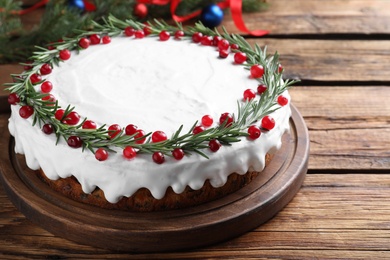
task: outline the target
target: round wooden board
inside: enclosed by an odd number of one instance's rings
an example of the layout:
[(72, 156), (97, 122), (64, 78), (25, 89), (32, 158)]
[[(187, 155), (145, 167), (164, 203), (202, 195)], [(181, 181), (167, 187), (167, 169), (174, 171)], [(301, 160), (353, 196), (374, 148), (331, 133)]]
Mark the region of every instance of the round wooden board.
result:
[(294, 106), (292, 106), (291, 129), (290, 134), (285, 134), (282, 147), (275, 155), (272, 161), (260, 175), (251, 183), (238, 191), (221, 199), (195, 207), (189, 209), (147, 213), (139, 213), (102, 209), (73, 201), (55, 192), (37, 178), (35, 174), (25, 165), (24, 157), (14, 153), (14, 139), (8, 135), (0, 141), (1, 147), (8, 147), (7, 152), (1, 153), (1, 180), (10, 199), (19, 210), (28, 218), (55, 235), (84, 244), (114, 250), (134, 252), (157, 252), (189, 249), (209, 245), (236, 237), (259, 226), (270, 219), (292, 199), (299, 189), (304, 179), (307, 170), (309, 151), (309, 139), (307, 129), (302, 117)]

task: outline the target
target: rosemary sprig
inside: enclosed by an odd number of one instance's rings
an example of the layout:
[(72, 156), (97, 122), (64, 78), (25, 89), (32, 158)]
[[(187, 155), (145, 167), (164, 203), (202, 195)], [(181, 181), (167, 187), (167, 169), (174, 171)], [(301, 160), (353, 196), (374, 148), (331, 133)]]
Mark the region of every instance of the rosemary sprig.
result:
[[(7, 84), (7, 90), (19, 96), (21, 105), (28, 105), (34, 107), (33, 125), (51, 124), (55, 130), (57, 142), (62, 138), (66, 141), (71, 136), (79, 136), (83, 142), (83, 150), (87, 149), (92, 152), (102, 147), (114, 152), (114, 147), (123, 148), (130, 146), (138, 150), (138, 153), (152, 153), (158, 151), (170, 156), (173, 149), (180, 148), (187, 154), (197, 153), (207, 158), (207, 156), (202, 150), (208, 147), (207, 142), (214, 139), (218, 140), (222, 145), (230, 145), (241, 140), (239, 139), (248, 135), (247, 128), (265, 116), (278, 109), (276, 98), (292, 85), (294, 81), (282, 81), (282, 73), (278, 73), (278, 54), (267, 56), (266, 49), (262, 50), (257, 44), (253, 48), (241, 35), (229, 34), (224, 28), (222, 34), (216, 30), (214, 31), (198, 23), (194, 26), (185, 28), (179, 23), (174, 26), (162, 21), (155, 20), (146, 24), (131, 20), (122, 21), (110, 15), (103, 24), (93, 23), (93, 30), (87, 31), (78, 30), (78, 37), (64, 39), (60, 42), (54, 43), (48, 48), (38, 47), (31, 58), (32, 64), (26, 64), (32, 68), (19, 74), (12, 75), (14, 82)], [(36, 91), (30, 80), (31, 75), (38, 73), (41, 66), (46, 63), (52, 66), (60, 64), (59, 51), (65, 49), (79, 51), (78, 41), (93, 34), (116, 36), (123, 34), (123, 30), (129, 26), (141, 31), (146, 25), (151, 33), (157, 35), (164, 30), (173, 33), (181, 29), (186, 36), (190, 36), (195, 32), (200, 32), (206, 35), (223, 37), (232, 44), (238, 44), (239, 50), (247, 54), (247, 62), (243, 67), (248, 69), (255, 64), (261, 64), (265, 69), (263, 77), (257, 81), (261, 84), (265, 84), (268, 88), (257, 101), (253, 100), (246, 102), (238, 102), (238, 111), (237, 116), (232, 124), (228, 126), (224, 124), (206, 130), (195, 135), (191, 132), (197, 124), (197, 121), (187, 133), (182, 133), (183, 126), (173, 133), (172, 137), (165, 141), (156, 143), (150, 141), (150, 133), (143, 137), (149, 139), (141, 145), (136, 142), (141, 138), (125, 135), (123, 129), (118, 135), (111, 139), (105, 125), (95, 129), (83, 129), (82, 126), (86, 119), (82, 122), (74, 126), (65, 124), (53, 116), (59, 107), (58, 102), (43, 101), (42, 97), (46, 95)], [(64, 119), (75, 108), (68, 105), (64, 113)]]

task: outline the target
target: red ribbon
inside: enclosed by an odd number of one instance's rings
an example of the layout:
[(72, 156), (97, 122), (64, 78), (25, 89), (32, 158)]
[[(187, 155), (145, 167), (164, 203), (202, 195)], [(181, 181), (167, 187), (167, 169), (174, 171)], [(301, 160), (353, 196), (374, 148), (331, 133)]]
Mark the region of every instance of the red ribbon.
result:
[(263, 36), (269, 33), (269, 31), (265, 30), (256, 30), (250, 31), (246, 26), (243, 20), (242, 13), (242, 1), (240, 0), (228, 0), (230, 7), (232, 18), (237, 28), (243, 32), (245, 32), (255, 36)]
[[(43, 0), (39, 2), (28, 8), (21, 10), (16, 11), (14, 10), (10, 12), (11, 14), (22, 15), (23, 15), (32, 11), (42, 6), (46, 5), (49, 1), (50, 0)], [(0, 8), (0, 12), (2, 12), (5, 10), (2, 8)]]
[[(221, 9), (230, 8), (232, 16), (233, 21), (236, 26), (240, 31), (256, 36), (264, 36), (270, 32), (266, 30), (249, 30), (246, 26), (242, 16), (242, 0), (226, 0), (217, 4)], [(179, 0), (137, 0), (138, 3), (150, 4), (161, 5), (166, 5), (170, 3), (170, 9), (171, 15), (174, 20), (178, 22), (183, 22), (198, 16), (201, 14), (201, 10), (194, 11), (194, 12), (184, 16), (179, 16), (175, 14), (177, 8), (181, 1)]]
[[(242, 16), (242, 0), (227, 0), (217, 4), (221, 9), (230, 8), (232, 16), (233, 21), (236, 26), (240, 31), (256, 36), (263, 36), (269, 33), (267, 30), (249, 30), (246, 26)], [(201, 14), (201, 9), (194, 12), (184, 16), (179, 16), (175, 14), (177, 8), (181, 1), (182, 0), (137, 0), (138, 3), (160, 5), (166, 5), (170, 3), (170, 9), (171, 15), (174, 20), (178, 22), (183, 22), (198, 16)], [(13, 12), (16, 14), (22, 15), (30, 12), (38, 8), (47, 4), (50, 0), (41, 0), (29, 8)], [(86, 11), (90, 12), (96, 10), (96, 6), (87, 0), (83, 0), (85, 7)]]

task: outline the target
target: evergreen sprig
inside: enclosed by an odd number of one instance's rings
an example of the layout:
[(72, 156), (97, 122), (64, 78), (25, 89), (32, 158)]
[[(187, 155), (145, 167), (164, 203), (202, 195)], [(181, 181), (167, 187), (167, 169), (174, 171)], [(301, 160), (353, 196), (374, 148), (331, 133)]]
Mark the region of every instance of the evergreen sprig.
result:
[[(0, 63), (20, 62), (26, 60), (34, 50), (33, 46), (37, 45), (41, 46), (50, 42), (56, 41), (64, 36), (72, 37), (76, 29), (86, 30), (91, 28), (91, 21), (101, 23), (104, 18), (111, 14), (121, 19), (138, 19), (138, 17), (133, 16), (134, 10), (138, 0), (92, 0), (97, 10), (90, 12), (86, 12), (80, 9), (70, 5), (68, 0), (50, 0), (46, 5), (42, 16), (39, 23), (34, 26), (23, 27), (21, 18), (17, 11), (22, 11), (23, 1), (4, 0), (0, 0)], [(223, 0), (188, 0), (181, 1), (176, 10), (176, 14), (180, 16), (184, 16), (196, 11), (200, 10), (208, 5), (222, 1)], [(139, 21), (142, 22), (155, 18), (172, 20), (170, 4), (162, 5), (147, 4), (148, 10), (148, 15), (144, 18), (139, 18)], [(265, 10), (268, 4), (263, 0), (243, 0), (242, 5), (244, 12), (251, 12)]]
[[(211, 140), (215, 139), (225, 146), (240, 141), (242, 137), (248, 136), (247, 128), (262, 118), (278, 109), (276, 98), (292, 85), (294, 81), (282, 80), (282, 73), (278, 73), (278, 54), (269, 56), (257, 44), (253, 47), (241, 36), (227, 33), (224, 29), (222, 34), (215, 30), (211, 30), (199, 23), (192, 27), (183, 28), (181, 24), (173, 26), (161, 21), (155, 21), (145, 24), (132, 20), (120, 20), (113, 16), (109, 16), (102, 24), (94, 22), (92, 30), (87, 31), (79, 30), (77, 36), (72, 38), (66, 38), (62, 41), (52, 44), (51, 48), (38, 47), (32, 57), (33, 63), (27, 64), (32, 69), (13, 76), (15, 82), (7, 84), (9, 92), (18, 94), (20, 100), (20, 104), (34, 107), (33, 125), (50, 124), (54, 127), (58, 142), (62, 137), (65, 141), (71, 136), (79, 136), (83, 143), (83, 149), (87, 149), (93, 152), (99, 148), (104, 148), (114, 152), (114, 147), (123, 148), (130, 146), (137, 149), (138, 153), (152, 153), (158, 151), (170, 156), (173, 149), (180, 148), (187, 154), (196, 153), (208, 157), (202, 150), (208, 147), (207, 143)], [(263, 77), (258, 79), (259, 83), (267, 86), (267, 90), (263, 93), (257, 101), (238, 102), (238, 113), (233, 123), (229, 126), (225, 123), (208, 129), (195, 135), (191, 133), (198, 123), (196, 121), (187, 133), (182, 133), (183, 125), (166, 141), (155, 143), (150, 141), (151, 132), (141, 138), (148, 138), (144, 144), (137, 144), (138, 139), (134, 136), (125, 135), (123, 130), (113, 138), (109, 138), (109, 129), (104, 125), (96, 129), (83, 129), (82, 126), (86, 119), (82, 122), (75, 126), (66, 124), (55, 118), (54, 114), (60, 107), (57, 102), (42, 100), (43, 94), (35, 90), (30, 78), (34, 73), (38, 73), (42, 65), (46, 63), (52, 66), (60, 63), (59, 54), (61, 49), (80, 50), (78, 43), (81, 38), (96, 34), (115, 36), (123, 34), (123, 30), (129, 26), (139, 30), (148, 25), (151, 34), (157, 35), (163, 30), (168, 31), (172, 34), (178, 30), (183, 30), (186, 36), (190, 36), (195, 32), (201, 32), (206, 35), (222, 37), (239, 46), (239, 50), (246, 53), (248, 59), (244, 67), (248, 68), (256, 63), (264, 66), (265, 70)], [(65, 110), (63, 118), (67, 117), (75, 108), (69, 105)]]

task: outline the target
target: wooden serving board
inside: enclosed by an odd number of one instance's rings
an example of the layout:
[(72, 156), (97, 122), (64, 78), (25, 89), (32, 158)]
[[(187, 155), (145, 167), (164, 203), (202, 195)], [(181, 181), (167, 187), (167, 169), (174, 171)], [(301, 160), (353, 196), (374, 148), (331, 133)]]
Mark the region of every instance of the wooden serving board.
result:
[(272, 161), (260, 175), (248, 185), (236, 192), (221, 199), (188, 209), (146, 213), (107, 210), (76, 202), (55, 192), (37, 178), (34, 172), (26, 167), (24, 156), (14, 154), (14, 140), (8, 133), (0, 141), (0, 147), (6, 147), (7, 152), (1, 153), (1, 173), (0, 178), (10, 199), (19, 210), (29, 219), (55, 235), (84, 244), (113, 250), (133, 252), (157, 252), (189, 249), (209, 245), (236, 237), (259, 226), (273, 217), (292, 199), (299, 189), (305, 177), (307, 170), (309, 151), (309, 140), (307, 128), (299, 112), (292, 105), (291, 129), (290, 134), (285, 134), (282, 148), (276, 153)]

